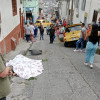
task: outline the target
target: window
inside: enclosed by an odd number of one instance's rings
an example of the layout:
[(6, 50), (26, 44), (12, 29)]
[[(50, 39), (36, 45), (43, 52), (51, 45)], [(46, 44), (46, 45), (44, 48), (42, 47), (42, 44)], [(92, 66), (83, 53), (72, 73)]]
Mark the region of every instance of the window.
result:
[(40, 21), (36, 21), (36, 23), (42, 23)]
[(45, 23), (45, 21), (42, 22)]
[(23, 2), (23, 0), (20, 0), (21, 5)]
[(74, 26), (67, 28), (66, 27), (66, 32), (74, 31), (78, 31), (81, 30), (81, 26), (80, 25), (78, 26)]
[(12, 4), (13, 16), (17, 15), (17, 4), (16, 0), (12, 0)]
[(79, 0), (76, 0), (76, 8), (79, 8)]
[(85, 10), (86, 0), (82, 0), (81, 10), (85, 11), (83, 10)]

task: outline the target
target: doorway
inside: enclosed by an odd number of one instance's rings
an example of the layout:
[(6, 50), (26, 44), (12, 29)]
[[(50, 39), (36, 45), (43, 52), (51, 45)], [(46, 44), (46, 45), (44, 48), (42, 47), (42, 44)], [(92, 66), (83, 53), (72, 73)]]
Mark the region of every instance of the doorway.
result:
[(98, 11), (94, 10), (92, 22), (96, 23), (98, 14)]
[(30, 12), (26, 12), (26, 19), (29, 18), (29, 19), (32, 18), (32, 13)]

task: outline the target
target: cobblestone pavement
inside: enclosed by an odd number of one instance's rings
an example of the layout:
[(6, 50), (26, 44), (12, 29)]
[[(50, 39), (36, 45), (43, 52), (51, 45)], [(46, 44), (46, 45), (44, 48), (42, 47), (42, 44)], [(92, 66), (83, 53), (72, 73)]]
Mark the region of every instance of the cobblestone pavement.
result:
[(49, 35), (48, 37), (45, 33), (44, 40), (41, 40), (37, 39), (37, 40), (32, 46), (30, 49), (36, 49), (41, 50), (43, 51), (42, 55), (34, 56), (33, 56), (28, 52), (26, 56), (33, 59), (47, 59), (47, 61), (43, 62), (44, 69), (43, 74), (37, 77), (37, 80), (28, 81), (20, 78), (14, 78), (13, 77), (11, 87), (12, 85), (12, 91), (10, 95), (8, 96), (7, 100), (100, 100), (100, 77), (100, 56), (98, 55), (95, 56), (95, 64), (94, 69), (90, 69), (89, 67), (84, 66), (85, 53), (81, 53), (79, 52), (75, 53), (73, 52), (74, 48), (65, 48), (61, 42), (59, 45), (57, 38), (56, 39), (53, 44), (49, 44)]

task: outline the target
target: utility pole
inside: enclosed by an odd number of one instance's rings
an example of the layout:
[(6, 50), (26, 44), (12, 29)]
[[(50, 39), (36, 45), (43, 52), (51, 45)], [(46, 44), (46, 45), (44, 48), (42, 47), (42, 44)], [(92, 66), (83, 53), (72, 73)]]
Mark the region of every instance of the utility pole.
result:
[(65, 1), (67, 2), (66, 6), (67, 10), (66, 8), (67, 13), (66, 11), (67, 15), (67, 24), (69, 21), (69, 12), (70, 0)]
[(71, 21), (70, 21), (72, 25), (73, 19), (73, 0), (72, 0), (71, 9)]

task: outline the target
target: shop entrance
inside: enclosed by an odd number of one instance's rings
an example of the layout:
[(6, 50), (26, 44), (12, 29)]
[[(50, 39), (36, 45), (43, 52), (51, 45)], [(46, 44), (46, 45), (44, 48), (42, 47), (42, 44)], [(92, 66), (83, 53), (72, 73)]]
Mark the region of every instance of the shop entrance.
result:
[(27, 19), (30, 18), (28, 19), (32, 18), (32, 13), (30, 12), (26, 12), (26, 19)]

